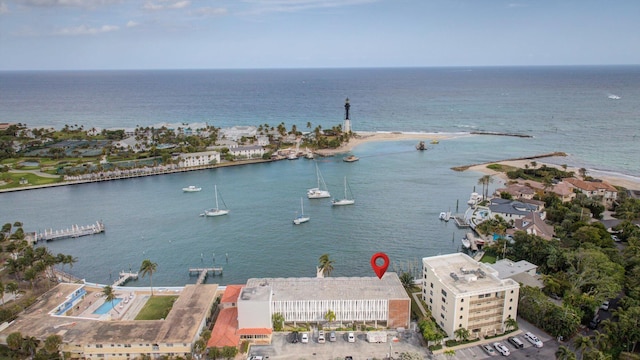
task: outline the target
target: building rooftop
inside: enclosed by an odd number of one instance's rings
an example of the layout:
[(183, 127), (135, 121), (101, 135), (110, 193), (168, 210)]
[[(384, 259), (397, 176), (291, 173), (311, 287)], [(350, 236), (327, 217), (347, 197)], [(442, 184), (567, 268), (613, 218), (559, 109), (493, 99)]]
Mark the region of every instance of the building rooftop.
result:
[[(55, 334), (62, 336), (65, 343), (168, 343), (176, 343), (189, 342), (196, 338), (197, 327), (193, 324), (199, 324), (208, 315), (216, 294), (217, 285), (187, 285), (177, 293), (163, 293), (155, 290), (154, 296), (177, 295), (178, 297), (165, 320), (136, 321), (132, 320), (120, 320), (104, 321), (84, 316), (58, 316), (49, 314), (61, 305), (69, 296), (84, 286), (80, 284), (62, 283), (40, 297), (38, 301), (27, 310), (19, 315), (15, 322), (0, 332), (0, 337), (4, 337), (13, 332), (19, 332), (42, 339)], [(139, 291), (135, 288), (120, 288), (126, 289), (125, 293), (136, 292), (136, 298), (142, 299), (150, 296), (149, 291)], [(102, 289), (87, 290), (88, 294), (79, 306), (81, 308), (87, 306), (84, 302), (92, 301), (97, 298), (91, 295), (95, 293), (100, 293)]]
[(494, 291), (500, 288), (504, 288), (519, 287), (518, 283), (511, 279), (499, 279), (498, 272), (486, 264), (475, 261), (467, 255), (462, 253), (454, 253), (452, 254), (423, 258), (423, 264), (439, 278), (442, 284), (457, 294), (474, 293), (482, 293), (488, 290)]
[(495, 264), (489, 265), (498, 272), (498, 277), (502, 279), (514, 276), (514, 275), (531, 271), (537, 269), (537, 265), (531, 263), (525, 260), (521, 260), (517, 262), (512, 261), (507, 259), (498, 260)]
[(352, 300), (375, 299), (408, 299), (408, 295), (404, 289), (396, 273), (388, 272), (380, 279), (373, 277), (343, 277), (311, 278), (254, 278), (247, 281), (246, 288), (257, 287), (270, 287), (273, 291), (272, 301), (282, 301), (311, 299), (318, 300)]

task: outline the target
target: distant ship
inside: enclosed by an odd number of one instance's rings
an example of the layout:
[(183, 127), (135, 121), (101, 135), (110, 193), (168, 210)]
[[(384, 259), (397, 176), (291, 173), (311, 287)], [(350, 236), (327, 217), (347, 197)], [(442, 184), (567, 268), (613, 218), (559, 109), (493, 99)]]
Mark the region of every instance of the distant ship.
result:
[(607, 97), (610, 99), (616, 100), (621, 99), (621, 97), (617, 95), (612, 94)]

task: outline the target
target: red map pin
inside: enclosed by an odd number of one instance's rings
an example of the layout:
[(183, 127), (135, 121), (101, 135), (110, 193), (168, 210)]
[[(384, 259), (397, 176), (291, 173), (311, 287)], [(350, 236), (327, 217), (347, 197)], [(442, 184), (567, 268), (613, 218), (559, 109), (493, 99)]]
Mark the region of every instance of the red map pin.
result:
[[(380, 280), (385, 273), (388, 267), (390, 262), (388, 257), (385, 253), (381, 252), (374, 254), (371, 259), (371, 266), (378, 277)], [(378, 259), (381, 259), (385, 262), (381, 265), (378, 265), (377, 262)]]

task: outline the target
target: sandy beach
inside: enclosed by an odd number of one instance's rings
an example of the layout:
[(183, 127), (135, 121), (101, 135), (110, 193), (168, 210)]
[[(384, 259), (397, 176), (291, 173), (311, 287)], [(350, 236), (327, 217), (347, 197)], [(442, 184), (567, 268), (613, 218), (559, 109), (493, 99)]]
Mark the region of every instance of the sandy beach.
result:
[(321, 156), (332, 156), (338, 154), (349, 152), (359, 145), (370, 142), (393, 141), (412, 140), (429, 142), (435, 140), (440, 141), (440, 140), (453, 138), (457, 136), (469, 136), (469, 134), (451, 134), (433, 133), (411, 132), (357, 132), (348, 142), (337, 148), (333, 149), (322, 149), (314, 151)]
[[(499, 164), (521, 168), (525, 168), (525, 164), (531, 166), (531, 160), (513, 160), (511, 161), (500, 161), (491, 163), (476, 165), (469, 168), (468, 171), (474, 171), (488, 175), (492, 175), (499, 179), (504, 183), (508, 181), (506, 174), (487, 168), (487, 165), (492, 164)], [(636, 190), (640, 189), (640, 179), (630, 177), (625, 178), (588, 171), (587, 175), (607, 182), (615, 186), (620, 186), (632, 190)], [(536, 159), (537, 166), (545, 165), (551, 167), (562, 169), (562, 167), (554, 164), (545, 163), (542, 159)], [(576, 175), (579, 174), (579, 168), (573, 167), (567, 167), (566, 171), (573, 171)]]
[[(412, 140), (429, 142), (435, 140), (439, 141), (454, 138), (460, 136), (472, 136), (471, 134), (465, 133), (458, 134), (444, 133), (402, 132), (358, 132), (349, 141), (338, 148), (334, 149), (326, 149), (316, 150), (316, 153), (321, 156), (332, 156), (350, 152), (359, 145), (370, 142)], [(587, 171), (588, 175), (605, 181), (615, 186), (619, 186), (633, 190), (640, 190), (640, 178), (629, 176), (616, 176), (596, 171)], [(471, 166), (465, 171), (475, 171), (483, 174), (494, 175), (504, 183), (508, 180), (506, 174), (492, 170), (487, 167), (490, 163)], [(505, 160), (492, 163), (524, 168), (526, 165), (530, 165), (532, 160)], [(544, 164), (549, 167), (561, 168), (561, 166), (544, 162), (544, 158), (539, 158), (535, 160), (539, 166)], [(579, 168), (573, 167), (567, 167), (567, 171), (572, 171), (576, 174), (579, 174)]]

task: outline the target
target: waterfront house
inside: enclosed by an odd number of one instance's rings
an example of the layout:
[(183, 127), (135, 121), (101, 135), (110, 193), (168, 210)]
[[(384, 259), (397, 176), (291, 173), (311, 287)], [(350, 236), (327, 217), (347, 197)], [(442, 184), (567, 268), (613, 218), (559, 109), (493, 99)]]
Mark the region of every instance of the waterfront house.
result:
[(617, 198), (618, 191), (615, 187), (608, 183), (603, 181), (586, 181), (575, 178), (569, 178), (564, 180), (573, 188), (591, 198), (601, 199), (603, 205), (607, 208), (611, 208), (616, 200)]
[(221, 128), (219, 131), (219, 138), (225, 138), (229, 140), (238, 141), (243, 137), (247, 138), (251, 137), (255, 137), (257, 134), (257, 127), (253, 126), (235, 126), (228, 128)]
[(182, 153), (178, 155), (179, 163), (179, 167), (189, 167), (216, 164), (220, 163), (220, 153), (216, 151), (204, 151), (206, 152), (186, 153)]
[(493, 198), (487, 206), (491, 212), (491, 217), (500, 216), (507, 221), (514, 220), (518, 220), (533, 212), (538, 212), (544, 209), (544, 202), (530, 200), (528, 201), (519, 201), (507, 199)]
[(264, 147), (257, 145), (252, 145), (250, 146), (240, 146), (233, 148), (229, 148), (229, 153), (235, 158), (245, 158), (249, 159), (254, 158), (261, 158), (264, 153)]
[(513, 235), (517, 231), (524, 231), (528, 234), (538, 236), (544, 239), (549, 240), (553, 239), (555, 235), (554, 227), (546, 223), (543, 217), (544, 213), (532, 212), (525, 215), (523, 218), (517, 219), (513, 222), (513, 228), (507, 229), (506, 233), (509, 235)]

